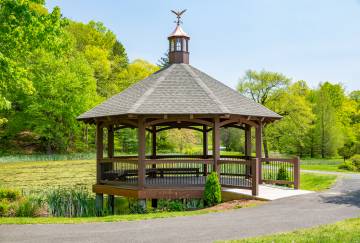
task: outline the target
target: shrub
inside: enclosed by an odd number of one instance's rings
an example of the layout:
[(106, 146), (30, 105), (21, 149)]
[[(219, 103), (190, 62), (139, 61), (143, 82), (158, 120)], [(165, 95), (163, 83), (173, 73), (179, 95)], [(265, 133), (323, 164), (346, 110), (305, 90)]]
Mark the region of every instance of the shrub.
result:
[(356, 169), (360, 171), (360, 154), (355, 154), (357, 155), (354, 155), (351, 159), (352, 164), (356, 167)]
[(159, 200), (158, 207), (158, 209), (165, 211), (182, 211), (186, 210), (186, 204), (185, 206), (182, 200)]
[(95, 208), (95, 200), (84, 187), (78, 187), (74, 188), (59, 188), (48, 190), (45, 194), (45, 202), (47, 203), (49, 212), (52, 216), (73, 217), (94, 216), (96, 215)]
[(284, 167), (280, 167), (278, 170), (277, 177), (276, 175), (276, 180), (280, 180), (289, 181), (289, 177), (288, 170)]
[(204, 194), (204, 202), (206, 206), (212, 206), (217, 204), (221, 202), (221, 187), (218, 176), (216, 172), (213, 172), (209, 175), (208, 175), (206, 180)]
[(18, 202), (18, 205), (15, 212), (15, 216), (20, 217), (34, 217), (39, 216), (39, 212), (41, 208), (43, 205), (41, 198), (32, 196), (26, 198), (24, 198)]
[(9, 207), (9, 203), (5, 201), (0, 201), (0, 217), (8, 216)]
[(143, 205), (136, 200), (135, 201), (131, 201), (131, 203), (129, 200), (129, 210), (131, 214), (143, 214), (147, 213), (146, 205), (144, 208)]
[(0, 200), (5, 199), (11, 201), (15, 201), (19, 199), (20, 197), (20, 192), (18, 190), (10, 189), (0, 188)]
[(348, 161), (344, 162), (344, 163), (339, 165), (338, 168), (341, 169), (351, 171), (356, 171), (357, 169), (357, 168), (352, 162)]

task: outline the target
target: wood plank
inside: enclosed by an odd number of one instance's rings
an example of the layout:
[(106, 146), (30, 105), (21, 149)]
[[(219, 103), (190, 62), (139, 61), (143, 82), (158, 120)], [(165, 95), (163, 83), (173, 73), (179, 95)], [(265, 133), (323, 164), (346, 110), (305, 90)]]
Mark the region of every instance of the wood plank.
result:
[(106, 194), (113, 195), (128, 197), (133, 198), (138, 198), (138, 190), (136, 189), (131, 189), (123, 187), (113, 186), (109, 185), (105, 185), (95, 184), (97, 185), (93, 185), (93, 192), (96, 193)]

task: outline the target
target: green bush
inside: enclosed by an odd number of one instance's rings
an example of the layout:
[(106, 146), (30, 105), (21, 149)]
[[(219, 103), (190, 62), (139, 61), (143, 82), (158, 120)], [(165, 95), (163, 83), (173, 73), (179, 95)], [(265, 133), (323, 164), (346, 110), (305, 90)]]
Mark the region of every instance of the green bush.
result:
[(5, 201), (0, 201), (0, 217), (8, 216), (9, 207), (9, 203)]
[(348, 161), (344, 162), (344, 163), (339, 165), (338, 168), (341, 169), (351, 171), (356, 171), (357, 169), (357, 168), (352, 162)]
[(289, 181), (289, 175), (288, 170), (284, 167), (280, 167), (278, 170), (277, 177), (276, 175), (276, 180), (280, 180)]
[(18, 205), (16, 209), (15, 216), (20, 217), (34, 217), (39, 216), (39, 212), (43, 204), (41, 198), (32, 196), (24, 198), (18, 202)]
[(17, 190), (12, 189), (0, 188), (0, 200), (6, 199), (7, 200), (11, 201), (15, 201), (19, 199), (20, 197), (20, 192)]
[(355, 166), (358, 171), (360, 171), (360, 154), (358, 154), (354, 155), (352, 158), (351, 156), (351, 161), (354, 166)]
[(217, 204), (221, 202), (221, 187), (218, 176), (216, 172), (212, 172), (211, 174), (207, 176), (204, 193), (203, 197), (205, 205), (208, 206), (212, 206)]
[(145, 206), (145, 208), (136, 200), (134, 201), (129, 202), (129, 210), (131, 214), (143, 214), (147, 213), (147, 210)]
[(159, 200), (158, 202), (158, 206), (157, 208), (162, 211), (182, 211), (186, 210), (186, 206), (182, 200)]

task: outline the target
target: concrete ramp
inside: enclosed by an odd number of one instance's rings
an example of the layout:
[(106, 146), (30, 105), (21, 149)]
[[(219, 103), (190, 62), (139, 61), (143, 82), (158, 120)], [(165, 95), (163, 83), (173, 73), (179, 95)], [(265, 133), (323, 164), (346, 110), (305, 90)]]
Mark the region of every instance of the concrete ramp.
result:
[(225, 188), (227, 187), (222, 188), (222, 195), (225, 201), (226, 200), (232, 200), (244, 198), (256, 198), (262, 200), (274, 200), (288, 197), (302, 195), (311, 193), (315, 193), (313, 191), (301, 190), (295, 190), (291, 188), (282, 187), (278, 186), (270, 185), (259, 185), (259, 195), (257, 196), (252, 196), (251, 192), (252, 191), (247, 189)]

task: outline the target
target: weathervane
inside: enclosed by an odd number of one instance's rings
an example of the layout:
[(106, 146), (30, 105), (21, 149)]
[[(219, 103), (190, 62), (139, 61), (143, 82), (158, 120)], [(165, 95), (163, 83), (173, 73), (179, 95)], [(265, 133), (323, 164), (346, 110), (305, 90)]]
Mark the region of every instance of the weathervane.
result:
[(185, 13), (186, 9), (185, 9), (181, 11), (179, 10), (180, 11), (171, 10), (171, 12), (175, 14), (177, 18), (177, 21), (173, 21), (178, 25), (179, 25), (183, 22), (180, 20), (182, 15)]

